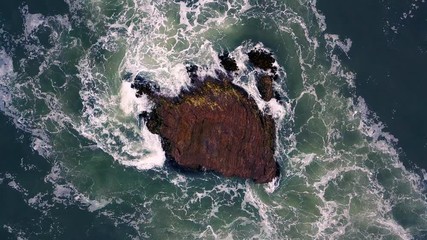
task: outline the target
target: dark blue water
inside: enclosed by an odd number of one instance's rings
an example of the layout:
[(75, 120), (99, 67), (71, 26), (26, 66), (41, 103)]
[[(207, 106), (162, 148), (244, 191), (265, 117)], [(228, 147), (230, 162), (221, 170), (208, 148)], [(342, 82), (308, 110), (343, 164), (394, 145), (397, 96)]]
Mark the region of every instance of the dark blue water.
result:
[(51, 201), (33, 202), (27, 198), (30, 196), (38, 196), (39, 193), (46, 194), (52, 194), (52, 188), (45, 177), (51, 172), (51, 164), (35, 152), (29, 147), (31, 143), (29, 134), (15, 128), (11, 121), (6, 116), (0, 115), (0, 131), (2, 135), (0, 139), (0, 168), (2, 172), (0, 176), (3, 182), (0, 186), (0, 206), (1, 211), (0, 218), (0, 239), (27, 239), (30, 235), (30, 239), (77, 239), (76, 235), (80, 239), (120, 239), (124, 234), (120, 233), (120, 229), (115, 228), (113, 223), (104, 217), (89, 212), (76, 206), (60, 204), (56, 205)]
[[(363, 0), (357, 1), (321, 0), (318, 5), (319, 9), (326, 15), (327, 28), (326, 32), (337, 34), (344, 38), (350, 38), (353, 43), (348, 57), (342, 56), (343, 62), (357, 74), (356, 84), (357, 93), (365, 98), (368, 105), (386, 125), (386, 129), (399, 139), (398, 145), (401, 149), (405, 164), (410, 166), (414, 163), (419, 167), (427, 169), (427, 16), (427, 3), (420, 1), (405, 1)], [(407, 14), (406, 19), (403, 14)]]

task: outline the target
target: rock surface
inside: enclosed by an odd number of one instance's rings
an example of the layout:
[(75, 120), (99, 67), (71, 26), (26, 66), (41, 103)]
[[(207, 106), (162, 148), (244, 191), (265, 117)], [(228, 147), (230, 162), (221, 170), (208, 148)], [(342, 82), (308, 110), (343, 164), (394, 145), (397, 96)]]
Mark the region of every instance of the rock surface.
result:
[(237, 71), (238, 69), (238, 67), (236, 61), (230, 57), (228, 52), (223, 52), (225, 53), (221, 54), (218, 56), (221, 62), (221, 64), (227, 72), (228, 71)]
[[(227, 177), (238, 177), (252, 179), (258, 183), (264, 183), (272, 181), (278, 174), (278, 166), (274, 159), (275, 137), (275, 123), (271, 116), (263, 114), (259, 109), (255, 101), (241, 88), (234, 84), (225, 75), (220, 79), (209, 78), (196, 80), (195, 74), (195, 67), (188, 67), (189, 74), (193, 81), (192, 89), (182, 92), (177, 98), (169, 98), (159, 95), (155, 85), (140, 78), (135, 80), (133, 86), (137, 91), (137, 95), (146, 94), (155, 102), (156, 106), (151, 113), (143, 116), (150, 131), (161, 136), (164, 149), (169, 158), (183, 168), (198, 170), (211, 170), (222, 174)], [(272, 98), (271, 77), (264, 76), (259, 85), (266, 98)], [(227, 55), (226, 60), (230, 67), (227, 71), (234, 71), (234, 65)]]
[(273, 58), (272, 54), (264, 50), (260, 49), (254, 49), (248, 53), (249, 60), (253, 65), (254, 67), (259, 68), (266, 71), (258, 77), (257, 82), (257, 87), (263, 100), (268, 101), (272, 99), (274, 94), (273, 91), (273, 80), (277, 77), (276, 73), (277, 69), (273, 64), (275, 63), (275, 59)]
[(275, 66), (273, 66), (275, 59), (274, 59), (272, 54), (264, 50), (260, 49), (254, 49), (248, 53), (248, 56), (251, 63), (256, 67), (260, 68), (264, 70), (269, 70), (273, 73), (275, 74), (276, 70), (277, 70)]
[(264, 76), (259, 77), (257, 83), (257, 87), (263, 100), (267, 101), (271, 100), (272, 97), (273, 99), (273, 80), (271, 76), (267, 75), (262, 75)]

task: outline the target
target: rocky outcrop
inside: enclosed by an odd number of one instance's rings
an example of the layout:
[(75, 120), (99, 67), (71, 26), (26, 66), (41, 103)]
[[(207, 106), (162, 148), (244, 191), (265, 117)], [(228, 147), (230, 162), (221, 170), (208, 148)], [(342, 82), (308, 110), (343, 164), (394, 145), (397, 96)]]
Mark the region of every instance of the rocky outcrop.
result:
[(234, 59), (230, 57), (228, 52), (223, 52), (225, 53), (221, 54), (218, 56), (221, 62), (222, 67), (223, 66), (225, 70), (230, 72), (239, 70), (236, 62)]
[(257, 87), (263, 100), (267, 101), (271, 100), (272, 97), (273, 99), (273, 79), (271, 76), (267, 75), (263, 75), (263, 76), (258, 77), (257, 83)]
[[(137, 90), (137, 95), (146, 94), (155, 102), (156, 106), (151, 113), (142, 115), (150, 131), (161, 136), (164, 149), (170, 159), (183, 168), (198, 170), (211, 170), (219, 173), (227, 177), (238, 177), (252, 179), (259, 184), (269, 182), (278, 175), (278, 167), (274, 159), (275, 137), (275, 123), (271, 116), (263, 114), (259, 109), (255, 101), (240, 87), (232, 83), (228, 76), (224, 76), (219, 79), (209, 77), (204, 79), (196, 79), (197, 67), (188, 66), (187, 70), (194, 84), (190, 90), (182, 92), (178, 97), (168, 98), (160, 95), (155, 85), (141, 78), (136, 78), (132, 86)], [(272, 78), (264, 75), (258, 85), (266, 99), (272, 97), (271, 82)], [(227, 64), (222, 64), (227, 71), (237, 71), (237, 66), (228, 55), (222, 59)]]
[(254, 49), (248, 53), (248, 56), (250, 61), (254, 66), (259, 68), (263, 70), (268, 70), (272, 72), (274, 74), (276, 73), (277, 69), (273, 64), (275, 63), (275, 60), (272, 54), (262, 49)]
[(276, 73), (278, 67), (274, 66), (275, 60), (272, 55), (272, 54), (262, 49), (254, 49), (248, 53), (249, 59), (253, 66), (261, 69), (265, 71), (258, 77), (257, 82), (257, 87), (263, 100), (268, 101), (272, 99), (274, 94), (273, 91), (273, 80), (277, 77)]

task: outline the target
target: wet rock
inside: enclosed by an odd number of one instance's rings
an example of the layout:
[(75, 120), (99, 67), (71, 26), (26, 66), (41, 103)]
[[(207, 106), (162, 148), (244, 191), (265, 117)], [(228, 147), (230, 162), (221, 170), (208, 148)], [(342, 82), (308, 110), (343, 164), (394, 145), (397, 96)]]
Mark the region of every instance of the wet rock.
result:
[(187, 64), (186, 67), (187, 73), (190, 78), (192, 84), (193, 83), (198, 79), (197, 73), (198, 69), (198, 66), (193, 64)]
[(263, 183), (271, 181), (277, 174), (277, 167), (274, 158), (275, 123), (271, 116), (262, 114), (254, 100), (247, 95), (242, 89), (228, 81), (222, 81), (214, 79), (206, 79), (193, 89), (182, 94), (177, 101), (156, 96), (153, 100), (158, 104), (153, 112), (144, 117), (150, 131), (161, 136), (164, 149), (177, 164), (184, 167), (197, 170), (203, 169), (216, 171), (228, 177), (233, 176), (252, 179), (256, 182)]
[(221, 54), (218, 56), (221, 61), (221, 65), (223, 66), (226, 71), (230, 71), (230, 72), (239, 70), (235, 60), (234, 59), (230, 57), (228, 52), (223, 52), (225, 53)]
[(156, 84), (147, 80), (141, 76), (139, 75), (138, 75), (134, 78), (134, 82), (131, 84), (131, 88), (133, 88), (137, 90), (136, 95), (136, 97), (139, 97), (143, 95), (144, 94), (151, 95), (158, 94), (160, 90), (160, 87)]
[[(232, 83), (230, 76), (219, 75), (218, 79), (210, 77), (203, 79), (197, 78), (197, 68), (188, 67), (187, 71), (194, 81), (192, 87), (188, 90), (182, 91), (178, 97), (172, 98), (162, 96), (156, 93), (155, 88), (144, 80), (136, 79), (137, 83), (133, 84), (138, 91), (148, 95), (155, 103), (155, 107), (151, 113), (141, 115), (150, 131), (160, 135), (163, 147), (168, 157), (177, 165), (185, 169), (214, 171), (228, 177), (238, 177), (252, 179), (258, 183), (266, 183), (272, 181), (279, 173), (278, 166), (274, 159), (275, 143), (275, 123), (272, 117), (261, 112), (254, 99), (250, 97), (244, 89)], [(272, 77), (264, 74), (258, 84), (263, 98), (268, 99), (273, 96), (272, 83)]]
[(266, 71), (269, 70), (274, 74), (276, 73), (277, 69), (273, 64), (274, 64), (275, 60), (272, 54), (262, 49), (254, 49), (248, 53), (248, 56), (251, 63), (256, 67)]
[(257, 87), (260, 93), (263, 100), (268, 101), (274, 96), (273, 89), (273, 81), (278, 79), (277, 71), (277, 67), (274, 66), (275, 60), (272, 53), (266, 51), (262, 49), (253, 49), (248, 54), (249, 60), (255, 67), (270, 72), (268, 73), (264, 73), (257, 77)]
[(257, 86), (261, 95), (261, 98), (266, 101), (270, 101), (273, 96), (273, 80), (271, 76), (267, 75), (262, 75), (264, 76), (258, 77)]

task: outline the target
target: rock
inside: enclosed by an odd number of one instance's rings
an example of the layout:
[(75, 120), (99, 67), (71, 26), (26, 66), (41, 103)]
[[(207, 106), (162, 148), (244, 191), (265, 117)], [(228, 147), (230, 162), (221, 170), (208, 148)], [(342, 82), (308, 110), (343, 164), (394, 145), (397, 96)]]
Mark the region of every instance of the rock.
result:
[(237, 71), (238, 69), (238, 67), (235, 60), (234, 59), (230, 57), (228, 52), (223, 52), (225, 53), (221, 54), (218, 56), (221, 61), (221, 65), (223, 66), (226, 71)]
[[(223, 76), (218, 79), (210, 77), (203, 79), (197, 79), (197, 67), (191, 67), (186, 69), (193, 80), (193, 86), (188, 90), (182, 92), (178, 97), (170, 98), (159, 95), (154, 84), (144, 80), (136, 79), (133, 85), (138, 91), (148, 95), (155, 103), (155, 108), (148, 114), (141, 114), (140, 117), (144, 119), (149, 130), (154, 133), (159, 134), (162, 140), (162, 144), (168, 158), (181, 167), (186, 169), (215, 171), (227, 177), (239, 177), (253, 180), (258, 183), (266, 183), (272, 181), (279, 173), (278, 166), (274, 159), (275, 143), (275, 123), (272, 117), (261, 112), (256, 103), (242, 88), (232, 83), (230, 76)], [(259, 82), (260, 91), (265, 99), (272, 98), (272, 78), (264, 75)]]
[(139, 75), (137, 75), (134, 80), (135, 81), (131, 84), (131, 88), (133, 88), (137, 90), (136, 95), (136, 97), (139, 97), (143, 95), (144, 94), (151, 95), (158, 94), (160, 90), (159, 86), (152, 82), (150, 82), (141, 76)]
[(269, 70), (274, 74), (276, 73), (277, 69), (273, 64), (275, 60), (272, 55), (272, 53), (270, 53), (264, 50), (260, 49), (254, 49), (249, 52), (248, 55), (250, 62), (256, 67), (266, 71)]
[(191, 81), (191, 83), (194, 83), (198, 78), (197, 74), (198, 68), (198, 66), (193, 64), (187, 64), (186, 67), (186, 69)]
[(269, 71), (271, 73), (265, 73), (260, 75), (257, 79), (257, 87), (260, 93), (263, 100), (268, 101), (274, 96), (273, 89), (273, 80), (276, 80), (278, 77), (277, 73), (277, 68), (274, 66), (275, 60), (272, 54), (262, 49), (255, 49), (248, 52), (249, 61), (257, 68), (259, 68), (265, 71)]
[(273, 80), (271, 76), (267, 75), (262, 75), (264, 76), (259, 77), (257, 81), (257, 88), (258, 88), (261, 95), (261, 98), (266, 101), (270, 101), (273, 96)]

